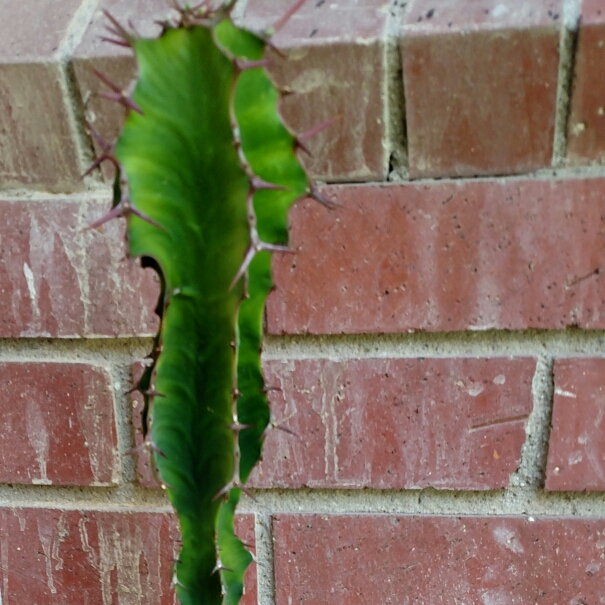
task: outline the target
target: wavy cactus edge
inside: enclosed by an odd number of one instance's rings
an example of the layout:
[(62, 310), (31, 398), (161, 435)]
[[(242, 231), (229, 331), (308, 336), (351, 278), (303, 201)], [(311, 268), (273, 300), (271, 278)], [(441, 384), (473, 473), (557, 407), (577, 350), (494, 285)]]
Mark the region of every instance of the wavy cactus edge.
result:
[(109, 36), (104, 40), (133, 49), (140, 74), (131, 96), (96, 71), (108, 90), (100, 95), (121, 104), (127, 111), (126, 122), (114, 150), (89, 126), (101, 152), (86, 174), (108, 161), (116, 167), (111, 211), (89, 227), (96, 228), (112, 218), (126, 217), (129, 253), (160, 275), (161, 291), (156, 310), (161, 322), (146, 369), (134, 389), (143, 393), (143, 444), (129, 453), (149, 452), (157, 480), (166, 491), (179, 519), (183, 545), (172, 571), (172, 582), (182, 605), (237, 605), (243, 593), (244, 575), (252, 557), (234, 532), (235, 511), (242, 492), (252, 495), (244, 484), (260, 458), (263, 441), (271, 428), (283, 428), (271, 417), (260, 359), (265, 301), (272, 287), (270, 254), (289, 252), (287, 213), (292, 202), (306, 195), (329, 207), (333, 204), (313, 185), (297, 157), (298, 150), (306, 150), (305, 140), (331, 124), (332, 120), (298, 137), (284, 125), (277, 106), (285, 92), (276, 88), (267, 74), (265, 52), (271, 37), (305, 1), (298, 0), (270, 31), (258, 35), (234, 24), (231, 15), (235, 0), (213, 10), (207, 0), (194, 7), (174, 5), (178, 18), (161, 22), (162, 32), (156, 39), (140, 39), (107, 13)]

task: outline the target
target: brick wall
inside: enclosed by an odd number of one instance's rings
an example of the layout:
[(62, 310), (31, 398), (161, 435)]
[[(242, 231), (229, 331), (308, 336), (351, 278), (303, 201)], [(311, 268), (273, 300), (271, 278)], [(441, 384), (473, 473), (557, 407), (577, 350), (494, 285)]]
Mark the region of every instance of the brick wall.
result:
[[(277, 287), (268, 304), (265, 362), (275, 416), (299, 436), (274, 431), (267, 440), (265, 458), (252, 479), (258, 501), (244, 500), (238, 526), (246, 541), (256, 545), (257, 563), (248, 576), (246, 605), (339, 604), (605, 604), (605, 81), (605, 3), (600, 0), (310, 0), (274, 39), (291, 61), (275, 58), (271, 71), (298, 94), (289, 97), (283, 111), (292, 127), (303, 130), (340, 113), (340, 121), (313, 139), (308, 167), (341, 206), (332, 212), (304, 200), (291, 212), (291, 239), (297, 255), (274, 259)], [(179, 531), (162, 492), (154, 488), (146, 461), (123, 456), (140, 437), (136, 401), (124, 394), (155, 329), (156, 279), (123, 257), (123, 224), (82, 232), (109, 202), (109, 171), (79, 179), (94, 152), (84, 119), (111, 140), (122, 117), (97, 95), (102, 86), (90, 71), (95, 66), (125, 86), (134, 73), (133, 60), (115, 47), (99, 42), (103, 7), (148, 35), (154, 33), (153, 18), (165, 12), (165, 0), (0, 0), (0, 415), (0, 602), (4, 604), (173, 605), (169, 573)], [(251, 27), (270, 23), (290, 5), (290, 0), (249, 0), (239, 11)]]

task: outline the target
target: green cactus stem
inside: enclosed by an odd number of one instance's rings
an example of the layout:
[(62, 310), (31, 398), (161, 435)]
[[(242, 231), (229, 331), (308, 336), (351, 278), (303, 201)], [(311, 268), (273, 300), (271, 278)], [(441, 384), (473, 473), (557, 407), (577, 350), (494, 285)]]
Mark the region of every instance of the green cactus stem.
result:
[(109, 91), (103, 94), (130, 110), (114, 151), (92, 130), (102, 152), (91, 170), (107, 159), (117, 167), (112, 210), (92, 227), (116, 217), (127, 217), (129, 254), (159, 271), (162, 287), (157, 309), (160, 325), (148, 366), (136, 388), (144, 394), (144, 448), (150, 451), (158, 478), (179, 517), (183, 546), (174, 568), (173, 579), (181, 605), (236, 605), (242, 596), (244, 573), (252, 558), (234, 533), (234, 513), (248, 476), (260, 457), (264, 437), (273, 426), (260, 361), (265, 300), (272, 287), (271, 252), (287, 252), (287, 212), (294, 200), (307, 195), (329, 204), (310, 182), (296, 155), (306, 136), (296, 138), (283, 124), (277, 109), (281, 94), (264, 71), (267, 38), (234, 26), (230, 14), (234, 1), (216, 10), (204, 2), (195, 8), (178, 8), (179, 20), (166, 22), (158, 39), (139, 39), (110, 17), (110, 41), (134, 49), (139, 75), (131, 98), (99, 73)]

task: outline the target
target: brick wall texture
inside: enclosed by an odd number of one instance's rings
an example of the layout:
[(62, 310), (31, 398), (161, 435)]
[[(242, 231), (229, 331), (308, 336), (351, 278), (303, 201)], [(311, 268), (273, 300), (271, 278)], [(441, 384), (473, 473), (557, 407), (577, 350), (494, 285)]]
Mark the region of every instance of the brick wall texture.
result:
[[(293, 89), (281, 109), (292, 129), (303, 131), (336, 115), (341, 119), (310, 141), (306, 166), (338, 206), (332, 211), (304, 199), (290, 213), (292, 254), (273, 259), (276, 287), (267, 306), (264, 363), (274, 418), (295, 434), (274, 430), (267, 438), (264, 458), (250, 480), (257, 500), (243, 500), (237, 531), (257, 552), (246, 582), (245, 605), (414, 605), (604, 605), (605, 599), (605, 1), (593, 0), (308, 0), (273, 40), (284, 56), (275, 55), (269, 69), (276, 81)], [(98, 96), (103, 87), (91, 69), (95, 67), (126, 87), (135, 74), (135, 63), (125, 50), (102, 42), (105, 9), (146, 36), (158, 33), (153, 21), (168, 12), (166, 0), (0, 0), (0, 515), (0, 605), (175, 605), (169, 572), (179, 544), (179, 527), (143, 453), (136, 459), (123, 455), (141, 440), (140, 400), (126, 393), (158, 325), (153, 310), (159, 286), (154, 274), (125, 257), (123, 223), (83, 231), (110, 204), (110, 168), (80, 178), (100, 148), (87, 132), (87, 121), (109, 142), (117, 135), (124, 114)], [(293, 4), (293, 0), (249, 0), (238, 5), (239, 17), (253, 29), (271, 25)]]

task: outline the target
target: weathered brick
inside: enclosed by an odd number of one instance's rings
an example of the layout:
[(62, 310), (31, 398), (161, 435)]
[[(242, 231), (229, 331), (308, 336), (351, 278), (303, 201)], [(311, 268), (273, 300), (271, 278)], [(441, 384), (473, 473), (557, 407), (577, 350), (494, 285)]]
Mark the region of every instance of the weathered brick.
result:
[(99, 367), (78, 363), (6, 362), (0, 364), (0, 411), (5, 429), (0, 434), (0, 482), (9, 483), (71, 485), (109, 485), (117, 483), (120, 475), (111, 378), (107, 371)]
[(271, 432), (267, 438), (261, 464), (254, 472), (251, 484), (258, 487), (289, 487), (405, 489), (426, 487), (481, 490), (507, 487), (511, 473), (518, 467), (525, 438), (524, 426), (532, 407), (531, 385), (536, 363), (532, 358), (466, 359), (353, 359), (345, 361), (305, 360), (270, 361), (265, 364), (267, 383), (281, 390), (271, 393), (272, 411), (276, 419), (297, 434), (298, 438), (279, 430)]
[[(306, 2), (271, 40), (286, 56), (285, 60), (272, 53), (273, 65), (268, 68), (276, 82), (293, 90), (296, 94), (283, 99), (279, 108), (285, 120), (295, 132), (305, 132), (337, 115), (339, 120), (307, 142), (313, 158), (301, 154), (300, 158), (313, 176), (326, 181), (348, 181), (385, 180), (388, 171), (389, 153), (386, 139), (388, 135), (388, 98), (386, 92), (386, 33), (388, 14), (391, 3), (387, 0), (359, 0), (352, 4), (347, 0), (336, 0), (329, 2)], [(274, 24), (293, 4), (290, 0), (250, 0), (246, 9), (245, 23), (252, 29), (261, 31)]]
[(23, 603), (65, 604), (70, 603), (96, 603), (106, 605), (125, 602), (134, 605), (176, 605), (177, 601), (171, 588), (170, 568), (178, 549), (179, 531), (174, 518), (169, 514), (85, 511), (87, 512), (40, 509), (0, 509), (0, 526), (2, 534), (3, 577), (2, 600), (5, 605), (17, 605)]
[(595, 329), (605, 328), (605, 284), (602, 267), (602, 252), (605, 241), (605, 179), (460, 181), (386, 186), (336, 186), (325, 191), (342, 206), (332, 212), (310, 201), (297, 204), (291, 213), (291, 246), (298, 254), (273, 258), (276, 287), (268, 301), (268, 329), (270, 333), (386, 333), (418, 330), (443, 331), (490, 329), (564, 328), (570, 326)]
[(83, 201), (77, 198), (61, 200), (33, 201), (0, 201), (0, 337), (61, 337), (143, 335), (155, 333), (157, 321), (153, 311), (158, 292), (157, 280), (151, 270), (141, 270), (135, 261), (124, 261), (124, 221), (113, 221), (99, 230), (84, 232), (84, 228), (107, 211), (111, 201)]
[[(122, 107), (99, 96), (99, 92), (108, 90), (91, 69), (96, 68), (113, 82), (124, 89), (128, 89), (136, 74), (136, 65), (133, 54), (130, 50), (101, 40), (101, 37), (107, 37), (108, 33), (105, 27), (109, 22), (103, 11), (107, 11), (120, 22), (124, 24), (132, 23), (141, 36), (154, 36), (160, 32), (160, 28), (153, 20), (166, 17), (169, 12), (169, 4), (164, 0), (134, 0), (127, 2), (120, 0), (100, 0), (92, 20), (74, 54), (72, 61), (77, 84), (86, 108), (86, 118), (107, 143), (112, 143), (118, 135), (125, 118), (125, 112)], [(103, 166), (103, 173), (106, 179), (112, 180), (114, 172), (113, 166), (106, 162)], [(99, 145), (93, 141), (96, 151), (99, 152)]]
[(67, 32), (71, 20), (82, 0), (65, 0), (59, 3), (42, 3), (36, 0), (3, 3), (0, 27), (0, 188), (27, 187), (43, 188), (48, 191), (72, 191), (82, 187), (74, 134), (69, 123), (69, 112), (61, 81), (59, 47)]
[(414, 178), (521, 173), (548, 166), (552, 160), (559, 58), (559, 33), (562, 11), (561, 0), (519, 0), (503, 3), (498, 0), (442, 0), (436, 3), (414, 2), (406, 15), (401, 42), (406, 105), (410, 176)]
[[(312, 3), (302, 7), (272, 41), (288, 56), (286, 61), (273, 53), (270, 72), (280, 85), (288, 85), (296, 94), (284, 99), (280, 107), (286, 121), (296, 132), (304, 132), (329, 119), (338, 116), (339, 120), (307, 143), (315, 158), (301, 157), (315, 177), (330, 181), (383, 180), (388, 172), (388, 150), (385, 144), (387, 133), (387, 101), (384, 89), (386, 62), (385, 39), (389, 0), (365, 0), (352, 6), (343, 0), (330, 3)], [(135, 74), (135, 62), (125, 50), (100, 41), (105, 19), (100, 10), (105, 7), (124, 23), (132, 16), (136, 25), (147, 24), (145, 33), (152, 34), (159, 30), (152, 25), (152, 17), (166, 14), (165, 0), (141, 1), (129, 5), (115, 0), (104, 0), (74, 57), (74, 67), (81, 94), (87, 102), (89, 120), (108, 142), (116, 137), (123, 119), (123, 112), (96, 95), (104, 87), (90, 70), (91, 66), (99, 69), (120, 86), (126, 87)], [(247, 7), (246, 22), (250, 27), (261, 30), (272, 24), (292, 5), (286, 0), (252, 0)], [(105, 175), (108, 179), (111, 175), (111, 167), (107, 166)]]
[(507, 517), (401, 516), (379, 515), (292, 515), (277, 515), (274, 520), (276, 604), (304, 603), (311, 605), (364, 605), (368, 603), (443, 604), (467, 603), (493, 605), (500, 604), (523, 605), (538, 603), (551, 605), (567, 603), (576, 605), (605, 603), (603, 588), (605, 568), (605, 519)]
[[(19, 605), (23, 603), (42, 603), (46, 605), (80, 603), (107, 605), (114, 603), (133, 605), (178, 605), (171, 583), (171, 567), (180, 547), (180, 535), (174, 515), (157, 512), (116, 512), (82, 511), (35, 508), (0, 509), (0, 523), (3, 579), (2, 598), (3, 605)], [(237, 520), (239, 534), (254, 547), (254, 520), (252, 515), (242, 515)], [(251, 566), (249, 590), (241, 603), (248, 605), (256, 604), (255, 583), (255, 568)]]
[(603, 432), (603, 418), (605, 414), (605, 387), (603, 380), (605, 373), (605, 359), (584, 358), (556, 359), (554, 367), (554, 403), (546, 473), (546, 489), (558, 491), (605, 491), (605, 436)]
[(604, 163), (605, 156), (605, 84), (599, 75), (605, 62), (605, 8), (600, 0), (582, 0), (582, 16), (579, 26), (577, 49), (575, 55), (573, 83), (568, 126), (568, 160), (570, 164)]

